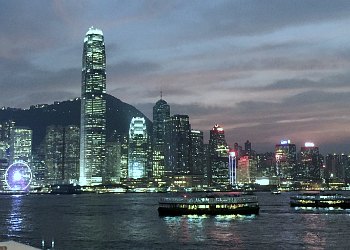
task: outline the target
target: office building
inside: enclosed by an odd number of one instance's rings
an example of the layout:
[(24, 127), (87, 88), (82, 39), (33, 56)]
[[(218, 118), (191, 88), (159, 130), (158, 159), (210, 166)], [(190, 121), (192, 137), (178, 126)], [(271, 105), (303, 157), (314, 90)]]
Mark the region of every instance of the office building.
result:
[(315, 146), (313, 142), (306, 142), (302, 148), (301, 146), (300, 157), (300, 167), (299, 167), (296, 179), (301, 180), (313, 182), (319, 182), (321, 179), (321, 170), (323, 163), (322, 157), (319, 152), (319, 148)]
[(325, 159), (325, 169), (324, 174), (325, 182), (328, 183), (344, 183), (346, 179), (350, 178), (346, 176), (347, 170), (350, 162), (349, 159), (348, 155), (344, 154), (328, 154)]
[(226, 187), (229, 185), (229, 174), (228, 155), (229, 149), (226, 142), (225, 137), (224, 129), (217, 124), (210, 130), (209, 148), (210, 160), (211, 186)]
[(78, 182), (79, 164), (79, 128), (73, 125), (67, 126), (55, 126), (54, 125), (47, 127), (46, 132), (44, 147), (45, 157), (45, 163), (47, 170), (47, 176), (46, 180), (48, 184), (72, 184)]
[(166, 124), (170, 117), (170, 107), (165, 100), (162, 99), (158, 100), (153, 108), (153, 122), (152, 145), (152, 161), (153, 177), (157, 179), (158, 178), (163, 178), (165, 174), (165, 165), (166, 147), (168, 144), (166, 141)]
[(276, 163), (275, 168), (275, 174), (282, 179), (287, 180), (291, 180), (296, 177), (295, 176), (297, 171), (297, 162), (296, 145), (292, 144), (290, 140), (281, 140), (280, 144), (275, 145), (275, 155)]
[(203, 160), (204, 162), (204, 149), (203, 136), (203, 132), (198, 130), (191, 130), (190, 135), (190, 157), (189, 161), (190, 167), (190, 173), (194, 175), (204, 175)]
[(241, 156), (237, 161), (237, 183), (246, 184), (255, 182), (257, 175), (257, 160), (256, 160), (251, 157), (247, 155), (245, 156)]
[(80, 171), (79, 181), (80, 185), (97, 185), (103, 183), (105, 176), (105, 169), (106, 123), (106, 62), (104, 38), (102, 31), (98, 29), (91, 27), (84, 38), (84, 43), (82, 67), (82, 81), (81, 104), (81, 117), (80, 140)]
[(149, 165), (150, 166), (149, 156), (150, 154), (150, 150), (149, 137), (147, 131), (145, 118), (141, 117), (133, 117), (130, 124), (129, 134), (128, 149), (128, 178), (135, 179), (139, 179), (151, 176)]
[(169, 152), (168, 153), (168, 165), (166, 170), (171, 174), (190, 174), (190, 166), (189, 162), (190, 158), (190, 138), (191, 128), (188, 115), (180, 115), (178, 114), (171, 117), (167, 126), (169, 138), (171, 139), (167, 139), (169, 144), (168, 145)]
[(30, 166), (31, 165), (32, 155), (32, 130), (26, 127), (14, 127), (11, 129), (10, 150), (10, 165), (16, 162), (20, 161), (24, 162)]

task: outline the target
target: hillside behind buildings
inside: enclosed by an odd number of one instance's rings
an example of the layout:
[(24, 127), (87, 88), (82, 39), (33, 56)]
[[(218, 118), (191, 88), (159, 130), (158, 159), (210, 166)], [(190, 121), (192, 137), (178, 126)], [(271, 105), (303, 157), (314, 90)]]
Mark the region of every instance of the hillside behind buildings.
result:
[[(33, 149), (41, 143), (45, 136), (46, 128), (51, 125), (60, 125), (64, 126), (71, 125), (75, 125), (80, 127), (80, 98), (76, 98), (71, 100), (59, 102), (55, 102), (54, 104), (42, 104), (32, 105), (29, 109), (7, 108), (2, 108), (0, 111), (0, 122), (4, 122), (10, 120), (14, 121), (16, 126), (23, 126), (28, 127), (33, 130)], [(107, 105), (107, 114), (106, 118), (107, 126), (107, 141), (113, 141), (119, 135), (125, 135), (128, 133), (130, 124), (132, 117), (143, 117), (146, 119), (147, 129), (150, 135), (152, 128), (152, 122), (140, 111), (131, 105), (123, 102), (119, 99), (110, 95), (106, 95)]]

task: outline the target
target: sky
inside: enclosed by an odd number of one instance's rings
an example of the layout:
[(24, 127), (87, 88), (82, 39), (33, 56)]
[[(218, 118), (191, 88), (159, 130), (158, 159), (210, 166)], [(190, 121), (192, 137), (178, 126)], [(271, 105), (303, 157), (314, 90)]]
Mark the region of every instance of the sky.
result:
[(66, 100), (80, 96), (83, 39), (90, 26), (103, 30), (105, 40), (107, 63), (107, 92), (125, 102), (135, 106), (152, 120), (152, 108), (162, 92), (171, 109), (171, 114), (188, 114), (192, 128), (204, 131), (206, 143), (210, 128), (217, 124), (224, 128), (228, 145), (238, 142), (242, 146), (246, 140), (252, 141), (252, 148), (259, 152), (273, 151), (281, 139), (289, 139), (299, 148), (307, 141), (313, 141), (322, 153), (350, 153), (350, 1), (346, 0), (173, 0), (130, 0), (78, 1), (56, 0), (0, 0), (0, 20), (2, 33), (0, 40), (0, 106), (26, 108), (31, 105)]

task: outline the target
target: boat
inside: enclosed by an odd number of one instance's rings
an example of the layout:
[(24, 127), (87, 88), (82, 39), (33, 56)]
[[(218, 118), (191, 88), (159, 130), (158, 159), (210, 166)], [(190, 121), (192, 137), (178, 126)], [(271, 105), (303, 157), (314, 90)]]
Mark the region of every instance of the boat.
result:
[(281, 194), (281, 191), (279, 190), (272, 190), (271, 193), (272, 194), (276, 195)]
[(204, 197), (189, 197), (185, 196), (181, 197), (174, 197), (160, 198), (159, 203), (158, 212), (160, 216), (171, 216), (188, 215), (192, 214), (197, 215), (230, 215), (234, 214), (247, 215), (255, 215), (259, 214), (259, 206), (258, 201), (256, 196), (248, 195), (247, 196), (235, 194), (235, 195), (227, 194), (229, 195), (208, 195)]
[(290, 206), (295, 207), (308, 207), (323, 208), (330, 207), (346, 209), (350, 208), (350, 196), (345, 196), (341, 194), (335, 193), (305, 193), (294, 196), (290, 196)]
[(50, 194), (81, 194), (82, 192), (80, 185), (67, 184), (63, 184), (59, 185), (55, 184), (57, 185), (51, 185), (51, 190)]

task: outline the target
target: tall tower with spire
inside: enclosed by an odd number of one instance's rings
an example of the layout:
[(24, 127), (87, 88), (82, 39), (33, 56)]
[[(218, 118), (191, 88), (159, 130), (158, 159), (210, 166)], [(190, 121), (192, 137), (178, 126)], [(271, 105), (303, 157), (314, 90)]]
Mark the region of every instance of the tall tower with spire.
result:
[(103, 32), (99, 29), (91, 27), (85, 35), (82, 60), (82, 80), (81, 103), (80, 147), (80, 160), (79, 185), (97, 185), (103, 183), (105, 176), (105, 155), (106, 133), (106, 63), (105, 48)]
[(153, 151), (152, 160), (152, 170), (154, 178), (161, 178), (165, 175), (166, 153), (166, 144), (167, 146), (166, 137), (166, 127), (170, 117), (170, 107), (165, 100), (162, 99), (162, 92), (160, 92), (161, 98), (158, 100), (153, 108), (153, 123), (152, 146)]

